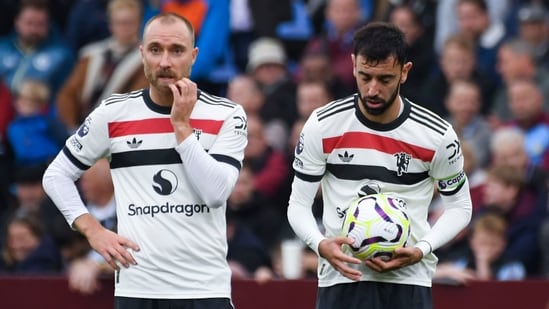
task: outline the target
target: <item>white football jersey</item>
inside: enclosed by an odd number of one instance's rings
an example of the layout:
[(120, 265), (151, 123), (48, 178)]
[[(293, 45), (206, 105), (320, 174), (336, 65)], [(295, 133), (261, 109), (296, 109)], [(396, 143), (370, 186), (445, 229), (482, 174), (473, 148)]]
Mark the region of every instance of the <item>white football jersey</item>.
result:
[[(121, 269), (115, 276), (115, 296), (150, 298), (197, 298), (230, 297), (230, 271), (226, 259), (227, 248), (225, 215), (226, 205), (218, 208), (210, 208), (196, 194), (190, 181), (184, 173), (180, 156), (174, 148), (177, 144), (170, 120), (170, 107), (163, 107), (152, 103), (148, 90), (144, 89), (125, 94), (114, 94), (103, 101), (87, 118), (74, 135), (68, 139), (63, 151), (75, 165), (85, 169), (93, 164), (99, 157), (109, 157), (114, 186), (118, 220), (118, 233), (136, 242), (140, 247), (140, 252), (132, 252), (139, 265)], [(226, 99), (201, 92), (191, 115), (191, 123), (196, 137), (202, 146), (213, 158), (235, 166), (240, 169), (246, 142), (246, 116), (241, 106)]]
[[(467, 179), (463, 171), (463, 158), (457, 136), (450, 124), (425, 108), (403, 99), (401, 115), (394, 121), (387, 124), (374, 123), (365, 118), (358, 108), (358, 96), (356, 95), (334, 101), (314, 111), (305, 124), (296, 147), (293, 165), (296, 178), (310, 182), (320, 181), (324, 205), (323, 222), (326, 237), (340, 236), (345, 213), (351, 203), (367, 186), (383, 193), (390, 193), (406, 202), (408, 214), (411, 218), (411, 234), (407, 246), (413, 245), (425, 235), (430, 229), (427, 216), (435, 185), (441, 194), (451, 195), (460, 190)], [(360, 269), (363, 273), (362, 280), (367, 280), (430, 286), (437, 259), (433, 254), (428, 254), (418, 264), (381, 274), (373, 271), (362, 264), (352, 266)], [(319, 286), (327, 286), (351, 281), (344, 277), (325, 260), (320, 258), (318, 272)]]

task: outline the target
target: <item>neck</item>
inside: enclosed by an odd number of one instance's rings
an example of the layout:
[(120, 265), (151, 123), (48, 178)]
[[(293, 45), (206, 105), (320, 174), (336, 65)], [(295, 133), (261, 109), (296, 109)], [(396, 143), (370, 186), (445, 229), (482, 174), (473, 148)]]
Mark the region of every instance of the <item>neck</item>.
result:
[(166, 87), (164, 91), (159, 90), (158, 88), (154, 87), (151, 84), (150, 91), (150, 96), (152, 101), (156, 104), (161, 106), (165, 106), (167, 107), (172, 106), (173, 102), (173, 94), (172, 94), (170, 89)]

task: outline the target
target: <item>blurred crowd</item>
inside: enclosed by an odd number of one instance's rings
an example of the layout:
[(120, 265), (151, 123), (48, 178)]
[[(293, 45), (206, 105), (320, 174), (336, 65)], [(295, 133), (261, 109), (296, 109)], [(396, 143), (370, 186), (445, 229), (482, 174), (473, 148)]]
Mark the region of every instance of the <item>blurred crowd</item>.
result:
[[(242, 105), (248, 116), (248, 146), (236, 188), (228, 201), (227, 220), (229, 247), (228, 257), (235, 278), (252, 278), (259, 281), (283, 278), (280, 242), (294, 237), (285, 217), (293, 173), (293, 152), (304, 121), (314, 109), (335, 99), (355, 94), (356, 87), (351, 60), (353, 31), (369, 21), (390, 21), (399, 27), (407, 37), (409, 61), (414, 63), (406, 83), (401, 86), (401, 96), (430, 109), (447, 119), (459, 134), (473, 199), (473, 219), (469, 227), (443, 248), (434, 251), (440, 259), (435, 281), (463, 284), (471, 280), (521, 280), (529, 278), (549, 278), (549, 0), (165, 0), (24, 0), (0, 2), (4, 18), (0, 22), (0, 222), (1, 274), (67, 274), (72, 288), (89, 294), (98, 288), (95, 278), (110, 271), (81, 235), (71, 229), (41, 188), (42, 171), (95, 106), (108, 95), (147, 87), (138, 47), (144, 23), (157, 12), (175, 12), (189, 18), (195, 28), (199, 53), (191, 75), (201, 90), (228, 98)], [(91, 213), (112, 229), (116, 228), (115, 207), (107, 162), (97, 162), (78, 183)], [(302, 278), (316, 277), (316, 254), (303, 247)], [(429, 219), (434, 222), (441, 210), (435, 190)], [(321, 226), (322, 200), (320, 191), (313, 209)]]

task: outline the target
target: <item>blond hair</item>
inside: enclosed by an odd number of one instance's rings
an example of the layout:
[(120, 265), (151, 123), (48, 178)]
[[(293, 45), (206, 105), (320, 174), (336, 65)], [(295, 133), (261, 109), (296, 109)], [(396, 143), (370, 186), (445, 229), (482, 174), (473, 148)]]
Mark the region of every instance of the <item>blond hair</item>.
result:
[(143, 8), (141, 3), (137, 0), (111, 0), (110, 2), (109, 0), (107, 11), (108, 9), (108, 14), (111, 15), (116, 11), (122, 9), (127, 8), (136, 10), (138, 12), (141, 17), (143, 13)]
[(40, 102), (45, 102), (49, 101), (51, 93), (48, 85), (41, 81), (29, 79), (22, 82), (18, 90), (17, 95), (24, 97), (33, 101)]

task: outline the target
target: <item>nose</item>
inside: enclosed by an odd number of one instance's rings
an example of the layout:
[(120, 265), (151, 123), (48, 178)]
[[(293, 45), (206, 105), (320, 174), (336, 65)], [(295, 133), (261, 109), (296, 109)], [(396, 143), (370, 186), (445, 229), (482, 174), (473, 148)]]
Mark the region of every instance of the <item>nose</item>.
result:
[(167, 68), (171, 66), (171, 63), (168, 51), (164, 51), (161, 56), (160, 62), (160, 66), (163, 68)]
[(374, 79), (367, 84), (367, 96), (368, 96), (372, 97), (377, 95), (379, 93), (379, 89), (378, 84)]

